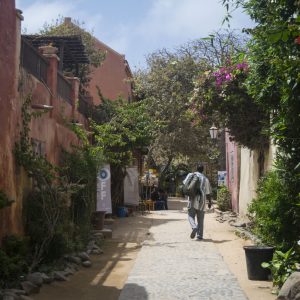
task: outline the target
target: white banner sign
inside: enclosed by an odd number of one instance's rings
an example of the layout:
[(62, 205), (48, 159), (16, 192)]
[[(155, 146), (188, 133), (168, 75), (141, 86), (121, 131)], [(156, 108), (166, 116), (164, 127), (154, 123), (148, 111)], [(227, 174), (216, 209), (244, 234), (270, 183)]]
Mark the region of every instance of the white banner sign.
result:
[(124, 204), (139, 206), (139, 191), (138, 176), (138, 172), (137, 167), (128, 167), (130, 168), (126, 168), (126, 176), (124, 180)]
[(110, 214), (112, 213), (111, 192), (111, 180), (110, 165), (108, 164), (103, 166), (103, 167), (99, 172), (97, 176), (97, 200), (96, 211), (105, 211)]

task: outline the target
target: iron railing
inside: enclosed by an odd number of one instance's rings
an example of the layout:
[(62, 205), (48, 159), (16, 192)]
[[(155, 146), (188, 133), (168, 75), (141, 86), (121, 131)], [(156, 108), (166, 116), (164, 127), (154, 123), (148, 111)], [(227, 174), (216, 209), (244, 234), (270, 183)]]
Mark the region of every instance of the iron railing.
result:
[(66, 79), (64, 77), (59, 71), (57, 74), (57, 94), (63, 99), (69, 103), (72, 104), (71, 97), (72, 90), (72, 86), (70, 82)]
[(41, 81), (45, 83), (47, 82), (47, 73), (48, 63), (46, 59), (28, 42), (24, 39), (22, 39), (21, 42), (21, 51), (20, 62), (22, 67), (27, 70), (27, 72), (31, 74)]

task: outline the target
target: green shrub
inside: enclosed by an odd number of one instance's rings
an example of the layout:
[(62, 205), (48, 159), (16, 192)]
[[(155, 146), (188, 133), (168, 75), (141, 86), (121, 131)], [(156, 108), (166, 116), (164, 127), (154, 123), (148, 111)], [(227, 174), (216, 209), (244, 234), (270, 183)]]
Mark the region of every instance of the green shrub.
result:
[(28, 249), (28, 240), (24, 238), (20, 238), (15, 236), (8, 236), (3, 239), (3, 244), (0, 250), (0, 288), (13, 287), (19, 281), (21, 276), (27, 273), (28, 269), (27, 257)]
[(11, 204), (15, 201), (11, 199), (7, 197), (7, 196), (1, 189), (0, 192), (0, 209), (11, 205)]
[(223, 186), (218, 190), (217, 195), (217, 202), (218, 208), (222, 211), (227, 211), (231, 209), (231, 195), (227, 187), (225, 186)]
[(295, 271), (297, 270), (297, 264), (299, 260), (299, 253), (296, 252), (294, 248), (290, 248), (287, 252), (278, 251), (278, 250), (274, 252), (273, 258), (271, 262), (266, 262), (262, 263), (262, 267), (264, 268), (268, 268), (271, 270), (273, 281), (273, 285), (280, 288), (291, 274)]
[(289, 191), (289, 188), (284, 179), (280, 177), (280, 172), (277, 170), (270, 172), (260, 180), (257, 192), (257, 196), (249, 206), (248, 208), (249, 216), (253, 222), (253, 233), (259, 237), (265, 244), (274, 246), (278, 249), (285, 251), (292, 247), (299, 238), (299, 216), (297, 212), (299, 209), (294, 203), (295, 200)]

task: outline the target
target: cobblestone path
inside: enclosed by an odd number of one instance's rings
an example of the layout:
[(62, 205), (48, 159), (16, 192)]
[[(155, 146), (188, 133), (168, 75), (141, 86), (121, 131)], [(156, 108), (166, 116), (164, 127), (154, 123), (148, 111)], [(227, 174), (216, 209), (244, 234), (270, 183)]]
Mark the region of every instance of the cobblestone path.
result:
[(240, 287), (237, 280), (229, 270), (215, 246), (210, 239), (204, 232), (204, 240), (200, 241), (190, 239), (190, 228), (187, 219), (186, 212), (172, 210), (151, 213), (153, 223), (149, 234), (149, 238), (145, 241), (126, 283), (120, 295), (119, 300), (171, 300), (178, 299), (183, 300), (187, 299), (202, 300), (245, 300), (247, 299)]

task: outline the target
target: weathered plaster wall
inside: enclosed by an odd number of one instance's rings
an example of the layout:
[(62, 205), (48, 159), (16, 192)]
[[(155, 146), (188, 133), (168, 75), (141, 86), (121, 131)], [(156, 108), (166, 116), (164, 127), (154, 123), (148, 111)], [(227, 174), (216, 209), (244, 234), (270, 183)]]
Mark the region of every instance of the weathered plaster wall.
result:
[(238, 212), (239, 212), (239, 181), (240, 159), (240, 148), (235, 142), (231, 141), (230, 142), (230, 137), (228, 133), (225, 134), (226, 152), (226, 159), (227, 181), (227, 185), (230, 192), (231, 192), (232, 206), (233, 211)]
[[(256, 195), (256, 191), (259, 178), (259, 165), (258, 161), (259, 155), (258, 151), (252, 151), (246, 148), (241, 148), (241, 155), (240, 178), (239, 205), (240, 211), (239, 209), (240, 214), (245, 215), (247, 212), (247, 208), (248, 206)], [(275, 146), (271, 145), (264, 153), (264, 173), (271, 169), (273, 165), (273, 163), (275, 156)]]
[(79, 143), (76, 135), (65, 125), (73, 120), (73, 113), (72, 106), (64, 100), (60, 98), (53, 99), (48, 87), (24, 70), (22, 72), (22, 79), (25, 78), (22, 90), (20, 92), (20, 98), (25, 98), (30, 93), (32, 93), (32, 104), (40, 104), (53, 105), (53, 110), (42, 114), (41, 117), (33, 118), (30, 127), (30, 136), (35, 139), (44, 143), (46, 156), (50, 162), (58, 165), (60, 162), (60, 158), (61, 148), (71, 151), (71, 145)]
[(256, 151), (252, 151), (247, 148), (241, 148), (241, 162), (240, 183), (239, 210), (240, 214), (245, 215), (247, 212), (247, 207), (248, 205), (256, 195), (257, 181), (259, 177), (259, 170), (257, 161), (258, 157), (258, 153)]
[(19, 135), (22, 125), (21, 110), (24, 100), (28, 94), (32, 94), (32, 104), (44, 104), (53, 106), (53, 110), (44, 114), (40, 117), (33, 119), (30, 125), (31, 131), (29, 137), (45, 143), (45, 153), (48, 160), (55, 164), (59, 164), (60, 160), (61, 149), (71, 150), (71, 144), (78, 144), (78, 140), (76, 136), (65, 124), (72, 121), (76, 117), (83, 121), (87, 121), (75, 110), (75, 100), (79, 91), (72, 90), (73, 99), (71, 104), (60, 98), (56, 94), (55, 78), (57, 61), (55, 63), (55, 57), (50, 58), (52, 61), (49, 71), (49, 85), (45, 85), (20, 67), (21, 21), (22, 17), (19, 12), (15, 10), (15, 1), (11, 0), (0, 0), (0, 7), (0, 84), (0, 186), (0, 190), (4, 191), (10, 198), (16, 201), (11, 207), (0, 209), (0, 243), (3, 236), (10, 234), (23, 234), (22, 213), (22, 208), (23, 200), (30, 189), (31, 183), (24, 170), (15, 163), (13, 152), (16, 142), (19, 141)]
[(23, 181), (20, 170), (16, 168), (12, 151), (14, 147), (15, 142), (18, 138), (20, 119), (20, 104), (17, 95), (18, 75), (20, 38), (19, 33), (21, 20), (15, 9), (15, 0), (1, 0), (0, 3), (0, 68), (0, 149), (0, 189), (4, 191), (10, 198), (16, 201), (11, 207), (0, 210), (0, 239), (4, 232), (9, 232), (22, 233), (22, 227), (20, 223), (15, 220), (21, 220), (21, 213), (22, 207), (20, 201), (20, 191), (19, 186), (23, 185)]
[(92, 71), (90, 84), (89, 91), (94, 100), (94, 104), (99, 104), (100, 102), (97, 89), (96, 87), (99, 86), (101, 90), (102, 95), (107, 98), (114, 100), (121, 96), (128, 100), (129, 98), (132, 99), (132, 95), (131, 84), (128, 80), (130, 79), (129, 75), (126, 71), (127, 66), (126, 64), (125, 57), (109, 47), (99, 41), (96, 41), (96, 46), (102, 51), (106, 52), (106, 57), (102, 65)]

